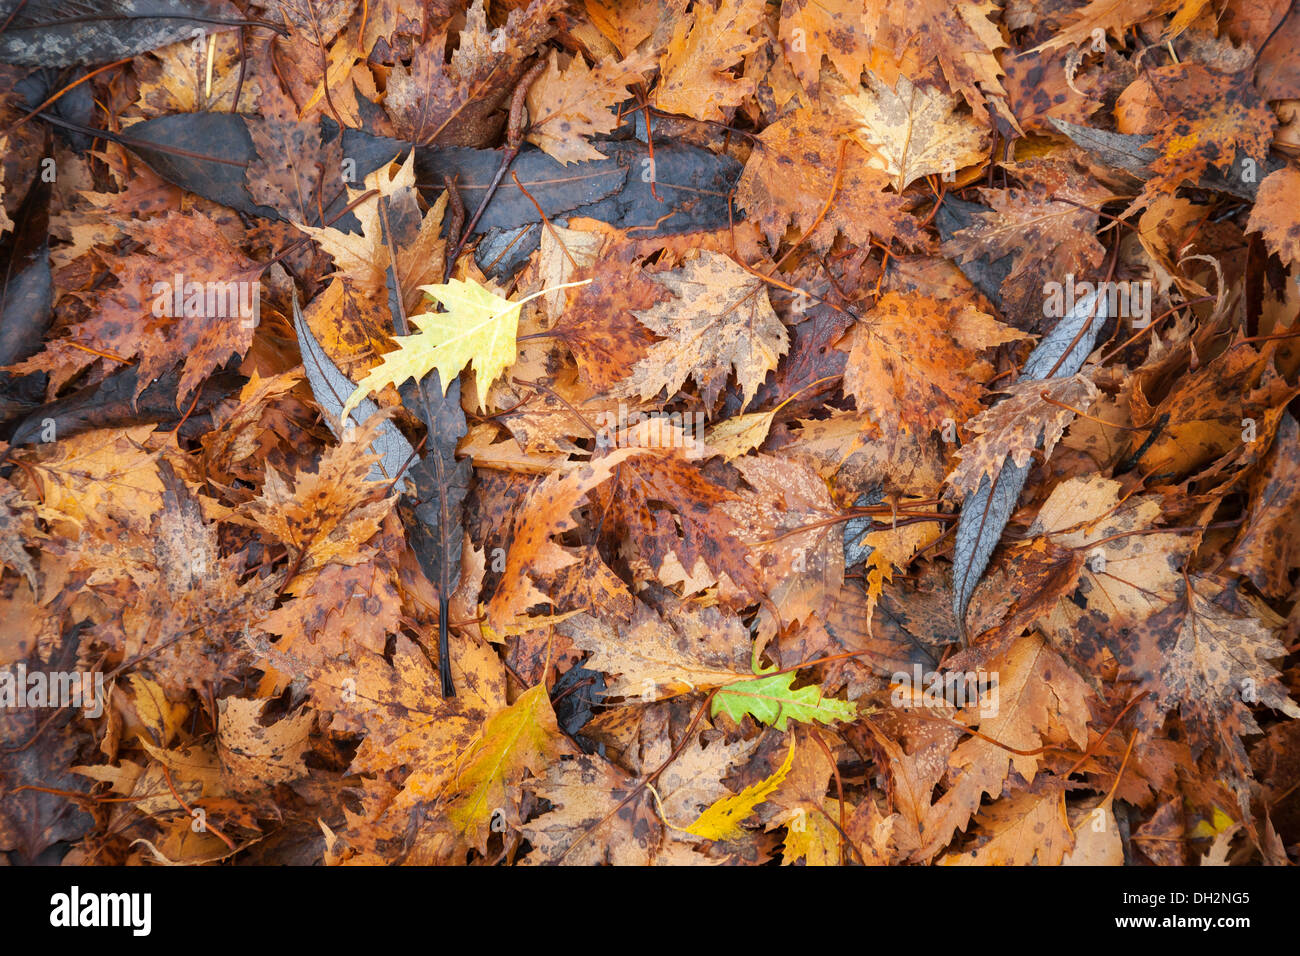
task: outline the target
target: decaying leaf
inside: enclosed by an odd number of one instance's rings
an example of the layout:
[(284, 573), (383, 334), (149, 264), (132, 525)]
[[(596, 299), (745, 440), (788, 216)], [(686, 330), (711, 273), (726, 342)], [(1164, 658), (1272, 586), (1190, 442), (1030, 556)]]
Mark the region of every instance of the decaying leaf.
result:
[[(9, 0), (0, 18), (0, 865), (1168, 866), (1300, 863), (1300, 425), (1300, 205), (1300, 20), (1285, 0), (133, 0)], [(1001, 906), (1021, 938), (1034, 936), (1023, 906)], [(1079, 901), (1034, 912), (1078, 923)]]
[(652, 399), (662, 389), (676, 391), (690, 377), (699, 387), (706, 405), (713, 408), (731, 370), (735, 371), (746, 403), (788, 348), (789, 335), (773, 311), (763, 284), (722, 254), (703, 252), (680, 269), (654, 276), (657, 282), (673, 293), (674, 299), (637, 314), (643, 325), (666, 339), (652, 346), (620, 387), (622, 392)]

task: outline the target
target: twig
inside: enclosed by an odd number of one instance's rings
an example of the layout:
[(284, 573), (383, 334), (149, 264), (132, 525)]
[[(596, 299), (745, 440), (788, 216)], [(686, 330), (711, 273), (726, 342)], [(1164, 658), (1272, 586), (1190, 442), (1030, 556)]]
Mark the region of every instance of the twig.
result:
[(500, 165), (469, 224), (456, 242), (449, 256), (449, 261), (454, 264), (492, 199), (509, 167), (521, 149), (526, 125), (526, 95), (532, 83), (545, 71), (547, 64), (539, 61), (525, 74), (514, 92), (507, 131), (507, 148)]

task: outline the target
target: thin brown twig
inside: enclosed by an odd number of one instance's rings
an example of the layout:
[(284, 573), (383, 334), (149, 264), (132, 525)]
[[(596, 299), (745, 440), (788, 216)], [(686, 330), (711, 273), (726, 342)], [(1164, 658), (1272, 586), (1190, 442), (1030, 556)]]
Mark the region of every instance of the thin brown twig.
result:
[[(170, 768), (164, 763), (159, 763), (168, 787), (173, 797), (177, 802), (191, 818), (195, 818), (195, 810), (179, 795), (172, 780)], [(237, 852), (238, 846), (229, 838), (214, 824), (207, 821), (205, 811), (202, 818), (202, 827), (210, 831), (225, 843), (232, 852)]]

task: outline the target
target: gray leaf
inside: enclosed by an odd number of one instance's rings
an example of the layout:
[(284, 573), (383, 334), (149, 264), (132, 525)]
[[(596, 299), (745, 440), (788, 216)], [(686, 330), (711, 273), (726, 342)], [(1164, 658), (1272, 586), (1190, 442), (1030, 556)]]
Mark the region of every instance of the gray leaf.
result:
[[(953, 610), (964, 634), (966, 608), (1014, 510), (1033, 462), (1018, 467), (1008, 455), (995, 478), (984, 477), (976, 491), (965, 499), (956, 532), (954, 551)], [(1094, 293), (1079, 302), (1040, 343), (1026, 361), (1019, 376), (1021, 380), (1067, 377), (1076, 373), (1092, 350), (1109, 313), (1107, 298)]]
[(991, 486), (989, 476), (984, 476), (977, 490), (964, 501), (955, 539), (953, 583), (953, 609), (963, 633), (965, 629), (965, 612), (991, 556), (1000, 540), (1001, 533), (1012, 514), (1033, 462), (1018, 467), (1008, 456)]
[[(1060, 320), (1050, 333), (1043, 339), (1026, 361), (1018, 380), (1033, 380), (1071, 376), (1079, 370), (1094, 347), (1097, 336), (1109, 315), (1107, 297), (1098, 297), (1095, 292), (1077, 303), (1074, 309)], [(1068, 347), (1069, 355), (1057, 364)], [(1078, 334), (1086, 324), (1088, 330), (1082, 335)]]
[[(294, 326), (309, 383), (317, 402), (325, 412), (325, 421), (337, 438), (342, 436), (339, 417), (347, 398), (355, 390), (355, 386), (332, 361), (314, 337), (303, 319), (295, 293), (293, 307)], [(391, 420), (385, 420), (370, 450), (382, 456), (369, 473), (370, 480), (392, 480), (399, 475), (394, 488), (400, 493), (406, 487), (408, 469), (420, 460), (414, 456), (414, 449)], [(350, 414), (351, 423), (360, 426), (380, 411), (377, 402), (367, 398), (362, 400)]]
[[(864, 536), (872, 531), (873, 519), (869, 516), (860, 516), (849, 519), (845, 525), (843, 537), (843, 546), (845, 557), (845, 567), (849, 568), (867, 559), (874, 552), (874, 547), (863, 543)], [(877, 486), (861, 494), (854, 502), (855, 507), (864, 507), (881, 503), (885, 499), (881, 486)]]
[(0, 22), (8, 26), (0, 35), (0, 62), (28, 66), (60, 66), (111, 61), (164, 46), (180, 40), (230, 29), (249, 22), (226, 0), (25, 0), (0, 3)]

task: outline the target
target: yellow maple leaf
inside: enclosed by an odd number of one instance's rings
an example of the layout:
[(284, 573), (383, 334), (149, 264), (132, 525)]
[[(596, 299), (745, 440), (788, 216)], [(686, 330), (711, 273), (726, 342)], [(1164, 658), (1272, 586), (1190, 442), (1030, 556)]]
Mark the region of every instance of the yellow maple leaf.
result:
[[(412, 378), (419, 380), (437, 368), (444, 394), (451, 380), (472, 363), (476, 375), (478, 408), (486, 408), (489, 387), (516, 359), (516, 336), (521, 305), (555, 289), (547, 288), (513, 303), (473, 281), (451, 279), (445, 284), (422, 286), (422, 290), (440, 303), (447, 311), (412, 316), (410, 320), (420, 331), (416, 334), (396, 337), (397, 349), (385, 355), (383, 359), (359, 384), (344, 406), (340, 417), (344, 420), (367, 394)], [(586, 284), (589, 280), (554, 287), (563, 288)]]
[(790, 771), (795, 751), (793, 739), (788, 754), (780, 768), (771, 776), (744, 789), (740, 793), (722, 798), (706, 808), (684, 832), (712, 840), (725, 840), (737, 838), (742, 835), (740, 823), (774, 792)]
[(448, 808), (448, 818), (458, 831), (469, 836), (482, 848), (494, 813), (504, 808), (508, 785), (517, 782), (527, 769), (537, 774), (559, 754), (560, 733), (545, 685), (539, 684), (525, 692), (512, 704), (497, 713), (486, 722), (480, 737), (462, 756), (462, 764), (453, 784), (456, 794)]

